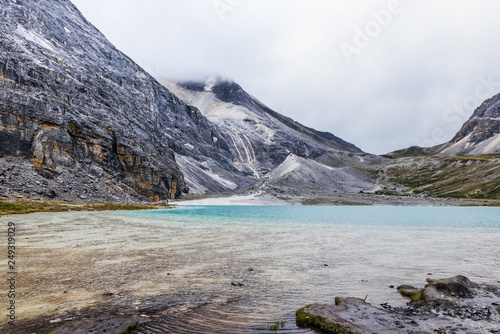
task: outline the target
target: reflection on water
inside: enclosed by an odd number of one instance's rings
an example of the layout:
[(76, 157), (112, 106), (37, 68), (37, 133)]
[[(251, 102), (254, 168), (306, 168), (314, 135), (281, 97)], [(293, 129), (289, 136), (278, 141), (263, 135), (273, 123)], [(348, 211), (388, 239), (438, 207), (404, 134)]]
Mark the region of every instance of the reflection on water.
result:
[[(421, 286), (430, 272), (436, 278), (462, 274), (481, 282), (495, 281), (500, 275), (500, 227), (494, 218), (499, 216), (500, 210), (492, 208), (339, 207), (208, 207), (149, 212), (79, 213), (46, 214), (12, 217), (20, 226), (21, 246), (23, 250), (25, 293), (22, 297), (26, 316), (47, 313), (58, 313), (104, 303), (114, 303), (124, 313), (132, 312), (160, 315), (139, 329), (139, 333), (270, 333), (266, 326), (283, 319), (287, 325), (283, 333), (307, 333), (311, 331), (296, 328), (294, 313), (296, 309), (312, 302), (333, 303), (335, 296), (352, 296), (365, 298), (374, 305), (387, 302), (395, 306), (405, 303), (391, 287), (405, 283)], [(112, 297), (101, 297), (106, 292), (113, 293)], [(71, 293), (75, 298), (65, 298)]]

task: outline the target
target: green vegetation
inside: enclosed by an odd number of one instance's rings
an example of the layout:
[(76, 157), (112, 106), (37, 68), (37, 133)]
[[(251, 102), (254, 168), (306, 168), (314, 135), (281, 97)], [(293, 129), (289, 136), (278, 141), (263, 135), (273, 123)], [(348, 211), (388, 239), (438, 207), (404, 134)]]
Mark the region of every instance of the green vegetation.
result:
[(308, 313), (304, 311), (313, 305), (308, 305), (296, 311), (296, 322), (299, 327), (306, 327), (308, 326), (316, 328), (327, 334), (356, 334), (343, 326), (339, 324), (327, 322), (325, 318), (320, 316)]
[[(441, 198), (460, 198), (494, 200), (500, 200), (500, 173), (498, 169), (500, 162), (500, 154), (493, 154), (491, 155), (467, 156), (442, 157), (444, 156), (421, 157), (417, 157), (413, 159), (411, 164), (405, 165), (398, 165), (388, 168), (386, 172), (387, 176), (389, 182), (402, 185), (408, 188), (406, 193), (411, 194), (421, 194)], [(498, 202), (487, 204), (494, 205), (498, 205)]]
[(130, 334), (135, 330), (136, 330), (138, 325), (137, 323), (133, 323), (133, 324), (128, 325), (125, 329), (123, 333), (124, 334)]
[(500, 315), (500, 307), (497, 307), (496, 310)]
[(335, 297), (335, 304), (336, 306), (340, 306), (342, 303), (342, 298), (340, 297)]
[[(125, 204), (105, 203), (77, 203), (44, 201), (28, 200), (20, 200), (0, 199), (0, 216), (10, 214), (25, 214), (39, 212), (55, 212), (78, 211), (105, 211), (128, 210), (139, 210), (159, 208), (158, 206)], [(167, 208), (167, 206), (163, 206), (160, 208)]]
[(276, 334), (279, 329), (283, 329), (285, 326), (285, 322), (283, 321), (277, 321), (275, 324), (268, 326), (268, 330), (271, 331), (272, 331)]
[(404, 285), (397, 287), (398, 292), (399, 292), (403, 297), (411, 299), (411, 301), (416, 302), (421, 301), (425, 301), (426, 297), (424, 291), (424, 289), (416, 289), (412, 287)]
[(362, 167), (353, 166), (353, 168), (363, 173), (364, 173), (368, 174), (371, 179), (376, 180), (378, 177), (380, 172), (382, 172), (382, 170), (376, 169), (360, 168)]
[(402, 194), (395, 191), (387, 190), (378, 190), (374, 192), (375, 195), (379, 195), (394, 196), (400, 196), (405, 195), (407, 194)]
[(17, 213), (24, 213), (27, 211), (32, 212), (34, 212), (30, 210), (35, 210), (35, 207), (31, 205), (22, 204), (0, 201), (0, 212)]

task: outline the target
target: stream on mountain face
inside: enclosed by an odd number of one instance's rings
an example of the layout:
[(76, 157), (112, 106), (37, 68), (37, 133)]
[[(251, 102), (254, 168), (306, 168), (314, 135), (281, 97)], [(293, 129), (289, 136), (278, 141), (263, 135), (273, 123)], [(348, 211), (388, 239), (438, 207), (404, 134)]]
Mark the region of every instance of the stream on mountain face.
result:
[(307, 304), (316, 302), (333, 303), (335, 296), (366, 298), (373, 305), (387, 303), (397, 307), (406, 303), (391, 286), (403, 284), (423, 286), (427, 277), (440, 278), (462, 274), (477, 282), (493, 282), (500, 277), (500, 224), (496, 221), (500, 208), (428, 207), (381, 207), (214, 206), (210, 207), (181, 207), (172, 210), (84, 213), (49, 213), (3, 217), (19, 226), (19, 320), (51, 314), (54, 319), (91, 307), (115, 305), (119, 313), (151, 316), (151, 322), (139, 325), (137, 333), (270, 333), (268, 326), (278, 321), (286, 322), (282, 333), (313, 333), (295, 326), (295, 310)]

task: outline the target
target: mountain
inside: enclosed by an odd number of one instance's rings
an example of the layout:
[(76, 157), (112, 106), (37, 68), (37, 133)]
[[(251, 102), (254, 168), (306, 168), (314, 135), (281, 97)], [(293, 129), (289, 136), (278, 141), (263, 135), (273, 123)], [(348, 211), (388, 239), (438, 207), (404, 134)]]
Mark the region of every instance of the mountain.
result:
[[(203, 82), (162, 82), (165, 86), (188, 104), (195, 106), (213, 124), (219, 128), (224, 141), (228, 143), (233, 166), (247, 177), (248, 184), (259, 184), (283, 186), (305, 190), (318, 189), (343, 190), (339, 185), (339, 175), (350, 175), (351, 185), (344, 188), (357, 192), (373, 188), (373, 181), (367, 182), (367, 175), (351, 168), (357, 166), (366, 167), (382, 158), (365, 153), (355, 146), (329, 133), (316, 131), (274, 111), (249, 94), (237, 83), (227, 80), (211, 77)], [(218, 162), (204, 156), (189, 160), (177, 154), (177, 160), (191, 189), (200, 193), (207, 191), (217, 183), (220, 188), (236, 189), (236, 184), (232, 180), (231, 173), (227, 173), (216, 167)], [(277, 170), (288, 170), (291, 162), (297, 169), (293, 171), (294, 177), (286, 182), (281, 178), (288, 176)]]
[(498, 94), (483, 102), (474, 112), (468, 121), (467, 120), (459, 131), (451, 141), (438, 148), (438, 153), (448, 155), (474, 155), (481, 154), (500, 153), (500, 94)]
[(401, 158), (396, 160), (384, 167), (383, 173), (379, 174), (382, 183), (389, 182), (404, 186), (402, 193), (406, 194), (448, 198), (460, 198), (481, 199), (500, 200), (500, 174), (498, 170), (500, 159), (500, 154), (469, 156), (448, 156), (436, 154), (436, 155)]
[(446, 143), (429, 148), (411, 147), (390, 153), (384, 156), (394, 159), (384, 167), (384, 173), (380, 175), (380, 182), (391, 182), (400, 186), (404, 186), (403, 192), (407, 194), (421, 194), (426, 196), (450, 198), (465, 198), (495, 200), (500, 199), (500, 175), (498, 168), (500, 160), (500, 93), (482, 103), (465, 123), (453, 139)]
[[(209, 155), (224, 164), (225, 143), (216, 140), (222, 135), (196, 108), (183, 103), (129, 58), (119, 51), (94, 27), (87, 21), (69, 0), (36, 1), (3, 1), (1, 6), (0, 40), (0, 154), (15, 160), (1, 162), (5, 166), (0, 183), (0, 191), (5, 195), (20, 193), (28, 197), (57, 198), (72, 200), (88, 199), (113, 201), (119, 198), (148, 198), (154, 200), (177, 197), (189, 191), (175, 160), (175, 152), (191, 156)], [(17, 172), (12, 172), (13, 164), (19, 167)], [(32, 189), (25, 188), (31, 183)]]
[(414, 146), (385, 154), (384, 156), (390, 158), (396, 158), (418, 156), (429, 156), (437, 154), (448, 156), (480, 155), (489, 154), (500, 153), (500, 93), (486, 100), (474, 111), (472, 115), (462, 126), (455, 136), (448, 142), (432, 147), (422, 147)]
[(160, 200), (179, 197), (188, 193), (195, 194), (274, 189), (283, 187), (308, 191), (363, 191), (375, 187), (367, 169), (382, 158), (362, 152), (355, 146), (329, 133), (316, 131), (272, 110), (243, 90), (236, 82), (211, 78), (204, 82), (160, 83), (112, 45), (96, 28), (89, 23), (69, 0), (37, 1), (2, 1), (0, 32), (0, 195), (46, 199), (112, 201)]
[(344, 167), (331, 167), (314, 160), (302, 158), (290, 153), (285, 161), (266, 176), (266, 181), (271, 184), (279, 187), (283, 187), (291, 189), (311, 189), (315, 191), (321, 191), (325, 193), (358, 193), (362, 191), (370, 190), (374, 189), (373, 181), (367, 173), (359, 169), (352, 163)]

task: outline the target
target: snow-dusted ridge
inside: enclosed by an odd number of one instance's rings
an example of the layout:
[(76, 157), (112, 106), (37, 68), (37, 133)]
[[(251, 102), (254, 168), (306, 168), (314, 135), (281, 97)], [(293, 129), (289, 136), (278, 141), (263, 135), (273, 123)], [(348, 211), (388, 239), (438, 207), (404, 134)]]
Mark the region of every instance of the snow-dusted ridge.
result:
[(466, 154), (473, 155), (483, 154), (500, 153), (500, 94), (497, 95), (483, 102), (474, 112), (468, 121), (464, 123), (461, 129), (451, 141), (438, 147), (438, 153), (446, 155), (462, 155)]
[[(205, 81), (182, 83), (163, 81), (164, 86), (186, 103), (194, 106), (211, 122), (219, 128), (232, 155), (232, 164), (235, 169), (245, 174), (250, 182), (281, 185), (292, 188), (311, 187), (324, 190), (347, 191), (357, 192), (372, 189), (375, 184), (357, 170), (349, 169), (350, 166), (368, 165), (381, 158), (364, 153), (356, 147), (332, 135), (315, 131), (271, 110), (246, 92), (237, 84), (233, 82), (211, 77)], [(214, 175), (221, 172), (214, 169), (218, 164), (214, 161), (205, 160), (201, 162), (178, 155), (177, 159), (191, 189), (200, 194), (212, 187), (226, 187), (225, 181), (232, 178), (227, 175), (219, 175), (218, 184), (213, 183), (217, 178), (199, 177), (207, 173)], [(343, 166), (332, 163), (333, 160), (342, 160)], [(291, 169), (293, 176), (287, 175), (286, 169)]]

